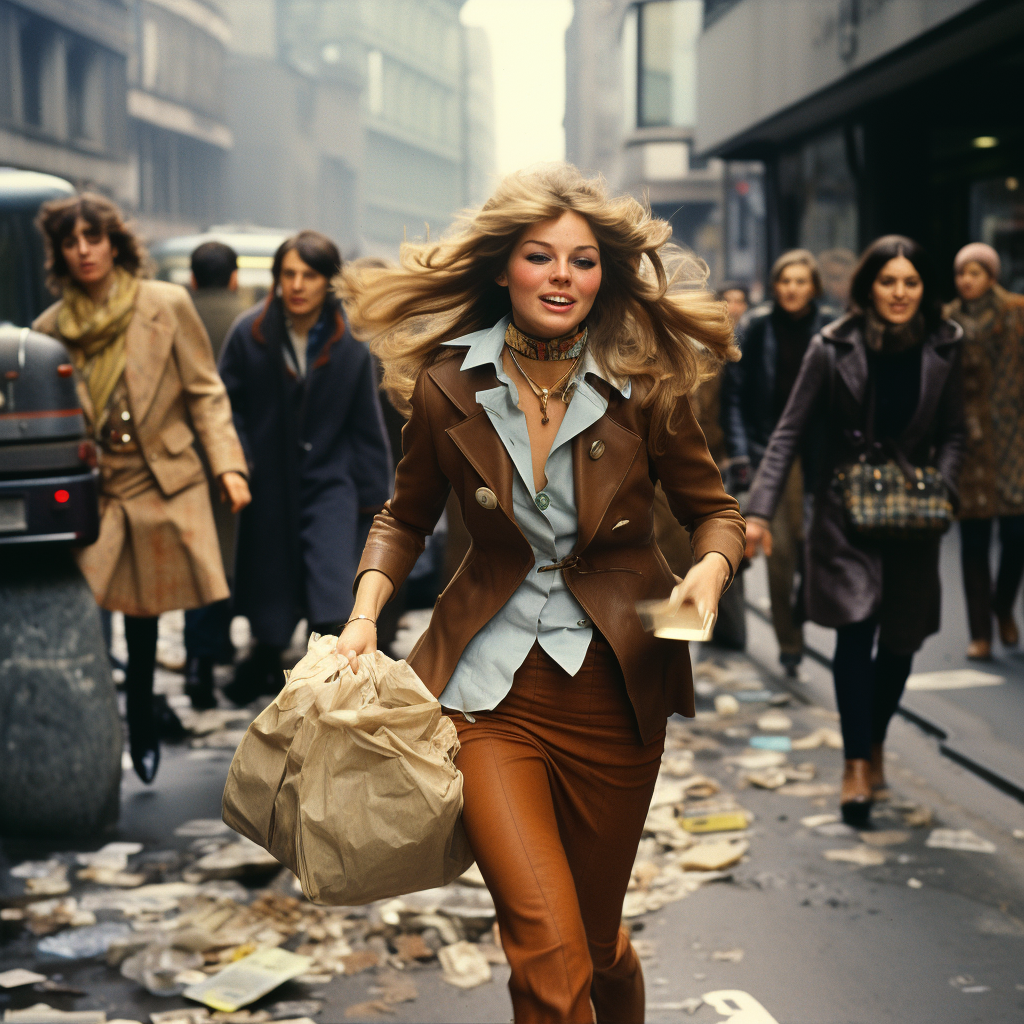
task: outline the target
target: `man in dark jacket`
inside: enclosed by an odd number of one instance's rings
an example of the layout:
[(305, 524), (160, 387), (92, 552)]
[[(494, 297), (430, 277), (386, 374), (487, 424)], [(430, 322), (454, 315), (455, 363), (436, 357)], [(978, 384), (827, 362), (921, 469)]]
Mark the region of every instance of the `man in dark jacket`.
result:
[(274, 288), (265, 302), (242, 316), (233, 327), (220, 359), (220, 371), (230, 397), (236, 426), (250, 466), (253, 503), (240, 519), (235, 570), (234, 611), (248, 617), (257, 644), (249, 658), (241, 662), (224, 694), (239, 705), (262, 693), (277, 692), (282, 685), (280, 656), (301, 617), (318, 633), (337, 633), (352, 609), (352, 582), (371, 519), (392, 492), (393, 470), (370, 352), (348, 330), (330, 283), (340, 270), (340, 254), (329, 238), (306, 230), (281, 244), (273, 263)]
[[(746, 491), (790, 395), (811, 338), (835, 316), (819, 304), (823, 286), (815, 257), (808, 250), (793, 250), (782, 255), (772, 267), (771, 280), (774, 302), (753, 307), (739, 322), (736, 333), (743, 359), (727, 366), (723, 382), (721, 416), (728, 456), (730, 493), (737, 494)], [(768, 564), (772, 615), (783, 667), (794, 676), (803, 652), (802, 628), (795, 607), (794, 585), (802, 560), (803, 528), (803, 495), (813, 469), (813, 453), (808, 449), (794, 466), (772, 524), (773, 548)]]
[[(237, 254), (229, 245), (211, 240), (198, 246), (191, 255), (191, 298), (211, 340), (215, 360), (219, 357), (231, 324), (244, 311), (245, 305), (238, 292)], [(234, 654), (230, 638), (230, 599), (185, 612), (186, 681), (185, 690), (195, 709), (215, 708), (213, 669), (216, 662), (230, 663)], [(214, 517), (227, 579), (231, 585), (234, 558), (235, 518), (227, 505), (218, 500), (213, 502)], [(217, 496), (217, 482), (211, 477), (211, 497)]]

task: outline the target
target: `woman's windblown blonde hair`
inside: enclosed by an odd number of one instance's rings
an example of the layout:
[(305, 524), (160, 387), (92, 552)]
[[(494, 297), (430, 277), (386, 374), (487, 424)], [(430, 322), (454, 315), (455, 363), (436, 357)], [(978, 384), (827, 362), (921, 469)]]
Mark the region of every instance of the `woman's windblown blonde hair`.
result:
[(610, 197), (602, 178), (586, 178), (572, 165), (558, 164), (508, 175), (480, 210), (463, 213), (447, 236), (437, 242), (403, 244), (398, 267), (370, 259), (346, 264), (339, 289), (354, 335), (368, 341), (384, 367), (383, 385), (395, 407), (406, 413), (418, 374), (443, 354), (440, 343), (492, 326), (511, 311), (508, 289), (496, 284), (523, 229), (573, 210), (586, 219), (599, 244), (603, 281), (587, 321), (590, 350), (603, 370), (616, 377), (629, 377), (643, 396), (643, 408), (650, 410), (652, 442), (660, 449), (678, 400), (715, 372), (723, 361), (739, 358), (725, 306), (706, 290), (707, 266), (670, 244), (671, 227), (630, 196)]

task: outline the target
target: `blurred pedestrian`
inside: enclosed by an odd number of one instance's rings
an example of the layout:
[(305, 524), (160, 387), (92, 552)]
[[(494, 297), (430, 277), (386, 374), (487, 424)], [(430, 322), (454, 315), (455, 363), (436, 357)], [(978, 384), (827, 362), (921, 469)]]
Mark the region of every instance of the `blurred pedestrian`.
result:
[(234, 325), (221, 356), (220, 371), (231, 399), (236, 425), (251, 468), (253, 501), (239, 520), (234, 585), (234, 612), (248, 617), (256, 643), (250, 655), (239, 664), (224, 694), (241, 706), (262, 693), (277, 693), (281, 686), (281, 654), (302, 617), (318, 633), (337, 633), (352, 608), (352, 586), (362, 542), (372, 517), (391, 493), (393, 472), (370, 352), (350, 335), (332, 282), (341, 269), (341, 256), (333, 241), (316, 231), (303, 231), (282, 243), (273, 257), (273, 291)]
[[(191, 255), (191, 294), (193, 302), (210, 339), (215, 359), (219, 358), (227, 334), (234, 321), (247, 307), (238, 290), (238, 256), (231, 247), (219, 241), (209, 241), (198, 246)], [(215, 707), (213, 668), (215, 663), (232, 663), (233, 649), (230, 637), (230, 599), (225, 599), (204, 607), (186, 611), (184, 637), (186, 653), (185, 690), (196, 710)], [(213, 508), (219, 544), (230, 588), (233, 576), (235, 531), (235, 517), (228, 506), (215, 501)], [(207, 466), (211, 489), (215, 491), (218, 484)]]
[[(1020, 634), (1012, 612), (1024, 573), (1024, 299), (1007, 292), (999, 286), (1000, 258), (990, 245), (973, 242), (959, 250), (953, 265), (958, 296), (946, 313), (963, 327), (963, 381), (965, 401), (966, 455), (960, 481), (960, 507), (961, 559), (970, 633), (967, 658), (985, 660), (991, 658), (992, 618), (994, 612), (1003, 645), (1017, 646)], [(999, 522), (1000, 559), (994, 594), (992, 587), (990, 556), (993, 521)]]
[(727, 281), (718, 290), (717, 297), (726, 303), (729, 318), (735, 327), (749, 308), (749, 288), (741, 282)]
[[(681, 579), (690, 570), (693, 560), (689, 534), (674, 516), (660, 482), (655, 490), (654, 520), (656, 540), (674, 575)], [(714, 377), (703, 382), (690, 397), (691, 408), (707, 442), (710, 453), (725, 478), (728, 461), (721, 421), (720, 404), (723, 373), (720, 369)], [(732, 584), (721, 597), (712, 637), (714, 645), (734, 650), (744, 650), (746, 646), (746, 612), (742, 572), (738, 572)], [(749, 307), (747, 287), (743, 283), (727, 281), (719, 289), (715, 297), (725, 303), (729, 318), (734, 328)]]
[(847, 310), (849, 303), (851, 280), (857, 264), (857, 255), (846, 247), (837, 247), (821, 251), (817, 257), (821, 274), (823, 293), (822, 298), (824, 303), (831, 307), (837, 315)]
[[(672, 231), (630, 197), (609, 198), (602, 184), (563, 164), (507, 177), (481, 211), (464, 219), (460, 232), (438, 244), (404, 248), (400, 268), (352, 268), (343, 279), (355, 329), (371, 337), (396, 402), (411, 410), (393, 498), (375, 520), (361, 560), (356, 604), (337, 647), (350, 661), (377, 648), (374, 622), (393, 591), (406, 577), (454, 489), (473, 543), (468, 558), (440, 598), (410, 663), (457, 724), (464, 799), (462, 822), (496, 906), (516, 1022), (589, 1020), (638, 1024), (644, 1020), (643, 971), (622, 922), (622, 906), (664, 748), (666, 718), (676, 710), (694, 714), (688, 648), (644, 632), (634, 607), (638, 598), (670, 598), (709, 619), (742, 554), (743, 525), (735, 501), (728, 497), (687, 402), (705, 360), (733, 357), (732, 331), (723, 306), (702, 290), (701, 268), (683, 261), (674, 275), (659, 253)], [(659, 478), (678, 518), (691, 530), (696, 564), (677, 587), (650, 534), (655, 481)], [(693, 283), (670, 292), (666, 280)]]
[(159, 764), (159, 717), (174, 717), (165, 700), (154, 703), (153, 688), (158, 616), (166, 611), (199, 607), (227, 598), (228, 592), (216, 536), (205, 473), (193, 443), (198, 438), (225, 500), (236, 512), (248, 504), (247, 467), (232, 423), (230, 405), (216, 370), (208, 338), (184, 287), (140, 278), (145, 251), (115, 205), (100, 195), (88, 194), (44, 203), (37, 221), (45, 239), (50, 285), (63, 297), (41, 315), (33, 327), (62, 340), (79, 374), (79, 392), (89, 427), (100, 447), (101, 519), (99, 539), (78, 553), (78, 563), (102, 608), (124, 613), (128, 658), (126, 678), (129, 743), (134, 768), (143, 782), (152, 782)]
[[(817, 261), (808, 250), (796, 249), (780, 255), (771, 269), (772, 302), (755, 306), (739, 320), (736, 332), (743, 359), (726, 367), (722, 390), (722, 422), (729, 465), (729, 492), (738, 495), (746, 492), (791, 391), (811, 339), (834, 316), (819, 306), (822, 285)], [(802, 571), (804, 528), (804, 493), (813, 486), (815, 438), (807, 438), (786, 479), (783, 495), (772, 521), (774, 544), (767, 563), (773, 624), (780, 650), (780, 661), (789, 676), (795, 676), (803, 655)]]
[(925, 254), (917, 242), (894, 234), (877, 239), (862, 256), (851, 285), (852, 312), (824, 328), (809, 347), (796, 384), (762, 460), (748, 503), (747, 556), (772, 546), (771, 520), (783, 495), (788, 472), (806, 435), (815, 434), (825, 439), (808, 539), (807, 608), (810, 620), (838, 631), (834, 660), (834, 678), (845, 750), (841, 803), (845, 820), (856, 825), (865, 823), (874, 795), (884, 789), (883, 744), (889, 722), (897, 707), (916, 652), (927, 636), (938, 630), (940, 606), (939, 543), (937, 532), (922, 530), (889, 539), (873, 539), (850, 524), (841, 484), (851, 464), (892, 459), (915, 475), (925, 467), (936, 467), (954, 505), (964, 445), (960, 326), (942, 318), (937, 289)]

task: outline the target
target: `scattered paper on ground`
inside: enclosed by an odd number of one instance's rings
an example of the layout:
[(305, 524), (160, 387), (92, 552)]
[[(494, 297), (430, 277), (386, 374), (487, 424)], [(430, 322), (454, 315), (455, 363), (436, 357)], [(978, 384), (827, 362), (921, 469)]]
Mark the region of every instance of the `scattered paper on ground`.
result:
[(46, 976), (24, 969), (12, 969), (0, 973), (0, 987), (7, 989), (19, 987), (40, 982), (44, 982), (47, 980)]
[(968, 829), (961, 829), (935, 828), (926, 840), (925, 845), (932, 848), (941, 848), (961, 851), (991, 854), (997, 852), (995, 844), (978, 836), (972, 831)]
[(232, 964), (203, 983), (186, 988), (183, 993), (186, 997), (205, 1004), (216, 1010), (233, 1012), (263, 996), (285, 982), (309, 970), (313, 962), (312, 958), (298, 955), (281, 949), (274, 948), (258, 950)]
[(823, 855), (827, 860), (850, 863), (860, 866), (877, 866), (885, 863), (886, 855), (880, 850), (863, 845), (856, 847), (841, 849), (835, 849), (823, 851)]
[(437, 956), (443, 970), (443, 978), (447, 983), (463, 989), (472, 988), (490, 981), (492, 977), (490, 965), (477, 946), (466, 941), (461, 941), (438, 950)]

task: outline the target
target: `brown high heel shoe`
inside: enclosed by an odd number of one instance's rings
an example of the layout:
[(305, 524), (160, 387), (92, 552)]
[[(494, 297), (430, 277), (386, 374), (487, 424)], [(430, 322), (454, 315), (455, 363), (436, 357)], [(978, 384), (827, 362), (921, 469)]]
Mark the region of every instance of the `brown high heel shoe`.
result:
[(841, 788), (841, 811), (844, 822), (852, 827), (863, 827), (867, 822), (873, 800), (871, 781), (871, 762), (867, 759), (846, 759)]
[(991, 642), (983, 639), (975, 639), (970, 641), (966, 653), (966, 657), (971, 660), (987, 661), (991, 660)]
[(883, 800), (888, 798), (888, 790), (884, 770), (884, 751), (881, 743), (872, 744), (870, 763), (870, 783), (873, 796), (875, 800)]

